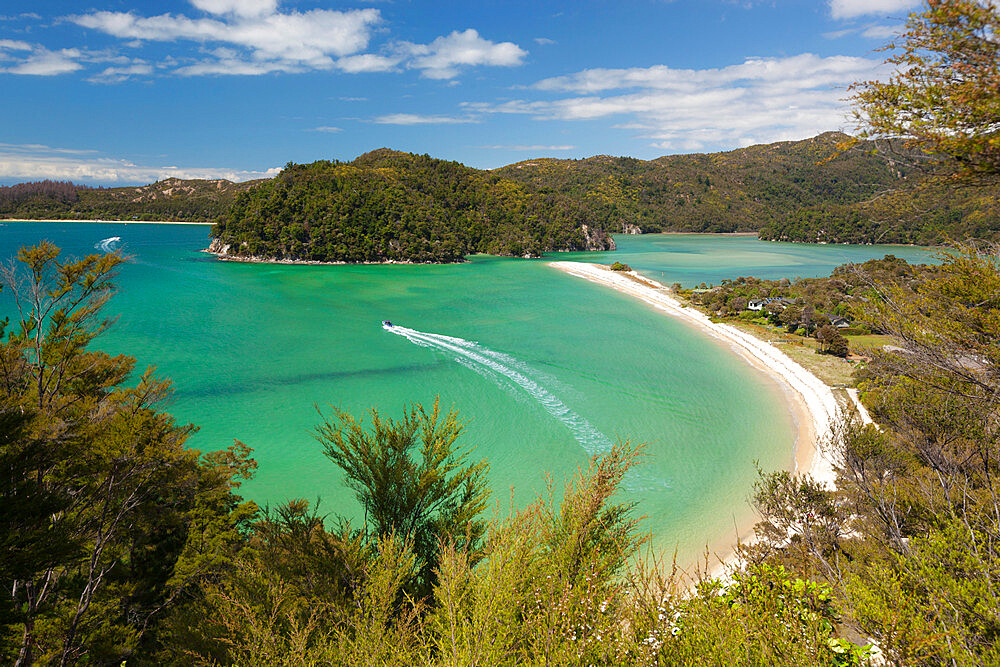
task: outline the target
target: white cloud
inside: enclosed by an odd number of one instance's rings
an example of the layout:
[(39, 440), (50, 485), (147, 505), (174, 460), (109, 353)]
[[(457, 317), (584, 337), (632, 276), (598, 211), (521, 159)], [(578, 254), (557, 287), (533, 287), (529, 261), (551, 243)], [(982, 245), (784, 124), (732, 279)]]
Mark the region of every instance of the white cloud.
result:
[(908, 12), (921, 5), (921, 0), (829, 0), (831, 16), (835, 19), (848, 19), (871, 14), (887, 14)]
[(380, 116), (375, 118), (371, 121), (378, 124), (403, 125), (440, 124), (458, 124), (475, 123), (480, 122), (476, 119), (467, 117), (454, 117), (435, 115), (423, 115), (403, 113), (396, 113)]
[(23, 75), (52, 76), (82, 70), (86, 65), (103, 64), (109, 65), (104, 70), (91, 76), (88, 80), (97, 83), (106, 83), (122, 81), (136, 75), (148, 75), (153, 73), (153, 67), (141, 59), (133, 59), (108, 50), (64, 49), (52, 51), (41, 45), (9, 40), (0, 40), (0, 59), (7, 67), (0, 67), (0, 72)]
[(856, 33), (858, 29), (856, 28), (847, 28), (842, 30), (832, 31), (822, 33), (822, 36), (826, 39), (839, 39), (846, 36)]
[(422, 70), (423, 76), (434, 79), (449, 79), (458, 75), (460, 67), (481, 65), (498, 66), (514, 66), (522, 64), (527, 52), (512, 42), (497, 43), (482, 38), (476, 30), (468, 29), (464, 31), (454, 31), (449, 35), (438, 38), (426, 45), (402, 43), (399, 48), (413, 59), (409, 63), (410, 67)]
[(382, 72), (389, 71), (396, 67), (400, 60), (398, 57), (389, 57), (372, 54), (359, 54), (340, 58), (336, 62), (336, 66), (340, 69), (348, 73), (375, 72)]
[[(124, 39), (173, 42), (178, 40), (227, 44), (249, 50), (253, 62), (259, 64), (261, 71), (297, 71), (300, 67), (329, 68), (334, 66), (334, 58), (355, 54), (367, 47), (373, 27), (382, 21), (378, 10), (370, 9), (340, 11), (318, 9), (304, 12), (257, 14), (234, 13), (218, 18), (192, 18), (167, 14), (145, 18), (126, 12), (102, 11), (70, 18), (77, 24)], [(218, 7), (241, 5), (237, 0), (199, 0), (204, 4)], [(222, 73), (217, 62), (215, 67), (208, 65), (185, 73)], [(262, 3), (253, 2), (252, 6), (256, 8)]]
[(546, 92), (577, 94), (549, 100), (516, 100), (495, 104), (465, 103), (466, 110), (473, 113), (528, 114), (543, 120), (592, 120), (620, 116), (624, 120), (616, 127), (635, 131), (661, 149), (695, 150), (710, 146), (736, 145), (802, 138), (846, 125), (846, 87), (855, 81), (876, 78), (888, 70), (879, 60), (840, 56), (823, 58), (809, 53), (784, 58), (754, 58), (727, 67), (701, 70), (675, 69), (663, 65), (644, 68), (587, 70), (538, 82), (532, 88)]
[(42, 144), (13, 144), (0, 142), (0, 152), (8, 152), (32, 154), (34, 153), (51, 154), (82, 155), (96, 154), (97, 151), (86, 149), (73, 149), (52, 147)]
[(0, 50), (14, 50), (19, 51), (28, 50), (32, 50), (32, 46), (26, 42), (6, 39), (0, 39)]
[(895, 38), (899, 36), (904, 30), (905, 26), (901, 24), (895, 24), (893, 25), (872, 25), (864, 29), (861, 34), (867, 38), (883, 40)]
[(196, 54), (172, 72), (184, 76), (211, 75), (259, 75), (274, 72), (295, 72), (338, 69), (349, 74), (394, 71), (403, 65), (420, 70), (425, 78), (448, 79), (455, 77), (464, 66), (511, 66), (521, 64), (527, 52), (511, 42), (498, 43), (482, 38), (476, 30), (455, 31), (428, 44), (403, 42), (384, 46), (381, 53), (366, 53), (376, 27), (383, 23), (380, 11), (374, 8), (342, 10), (279, 11), (277, 0), (189, 0), (194, 7), (210, 15), (197, 17), (169, 14), (145, 17), (130, 12), (98, 11), (68, 18), (76, 24), (126, 40), (127, 46), (138, 47), (145, 41), (168, 42), (196, 42), (212, 55)]
[(50, 51), (41, 47), (33, 48), (31, 54), (16, 64), (5, 69), (6, 72), (19, 75), (52, 76), (76, 71), (84, 67), (77, 60), (83, 55), (78, 49), (64, 49), (57, 51)]
[(260, 172), (226, 168), (165, 166), (161, 167), (136, 165), (126, 160), (102, 157), (86, 157), (82, 155), (91, 152), (54, 148), (38, 145), (22, 145), (0, 144), (0, 179), (11, 180), (38, 180), (42, 179), (69, 180), (79, 183), (127, 184), (148, 183), (170, 177), (186, 179), (213, 179), (222, 178), (233, 181), (243, 181), (274, 176), (281, 170), (277, 166)]
[(339, 127), (331, 126), (320, 126), (311, 129), (311, 131), (327, 133), (339, 133), (343, 131), (343, 129)]
[(214, 14), (232, 14), (249, 17), (261, 16), (275, 13), (277, 9), (277, 0), (190, 0), (193, 6), (206, 12)]
[(0, 15), (0, 21), (14, 21), (25, 20), (29, 19), (38, 20), (42, 18), (39, 14), (32, 12), (27, 12), (16, 15)]
[(135, 76), (147, 76), (153, 74), (153, 67), (147, 63), (141, 62), (135, 62), (131, 64), (123, 66), (111, 66), (96, 74), (88, 80), (97, 83), (118, 83), (129, 79)]
[(809, 53), (783, 58), (749, 58), (742, 63), (725, 67), (700, 70), (688, 69), (676, 69), (661, 65), (644, 68), (616, 69), (592, 69), (566, 76), (545, 79), (532, 86), (540, 90), (594, 93), (615, 89), (639, 88), (668, 90), (676, 92), (696, 93), (707, 88), (748, 83), (756, 85), (783, 85), (812, 88), (827, 85), (840, 85), (849, 77), (869, 70), (875, 61), (863, 58), (843, 56), (820, 57)]
[(173, 73), (183, 76), (221, 75), (246, 76), (254, 76), (266, 74), (273, 72), (298, 72), (303, 70), (300, 66), (282, 61), (271, 61), (259, 62), (251, 60), (246, 60), (234, 55), (226, 55), (220, 52), (216, 52), (216, 58), (178, 67)]
[(542, 45), (553, 45), (557, 43), (556, 41), (549, 38), (541, 37), (537, 37), (533, 39), (537, 44)]

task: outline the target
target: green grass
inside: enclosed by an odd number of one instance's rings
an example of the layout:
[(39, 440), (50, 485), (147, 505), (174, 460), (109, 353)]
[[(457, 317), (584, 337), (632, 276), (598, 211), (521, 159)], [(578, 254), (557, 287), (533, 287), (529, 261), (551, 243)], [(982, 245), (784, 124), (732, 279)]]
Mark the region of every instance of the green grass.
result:
[[(817, 352), (819, 345), (815, 339), (789, 334), (782, 328), (773, 327), (730, 320), (724, 321), (763, 340), (775, 343), (776, 347), (827, 384), (831, 386), (854, 386), (853, 374), (856, 365), (842, 358)], [(855, 338), (885, 338), (878, 336), (867, 336)]]
[(885, 335), (871, 334), (866, 335), (853, 335), (845, 336), (848, 340), (852, 352), (863, 347), (879, 347), (891, 343), (891, 337)]

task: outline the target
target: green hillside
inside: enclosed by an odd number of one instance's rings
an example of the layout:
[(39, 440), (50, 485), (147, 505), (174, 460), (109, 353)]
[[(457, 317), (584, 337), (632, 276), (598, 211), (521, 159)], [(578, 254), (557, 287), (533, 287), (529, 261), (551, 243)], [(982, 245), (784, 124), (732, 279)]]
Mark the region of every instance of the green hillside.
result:
[(502, 176), (576, 198), (606, 228), (613, 231), (673, 231), (712, 232), (754, 231), (783, 219), (803, 208), (821, 204), (851, 204), (867, 200), (885, 189), (901, 185), (904, 169), (864, 150), (851, 150), (830, 161), (846, 134), (828, 133), (807, 140), (760, 145), (721, 153), (667, 156), (650, 161), (602, 156), (579, 160), (540, 159), (517, 163), (495, 171)]
[(862, 202), (850, 204), (822, 203), (803, 208), (782, 219), (770, 222), (758, 230), (762, 239), (807, 242), (865, 243), (890, 243), (932, 245), (947, 241), (964, 241), (974, 239), (1000, 240), (1000, 186), (958, 184), (932, 177), (917, 175), (904, 180), (898, 188), (890, 189)]
[(613, 240), (599, 229), (588, 229), (588, 214), (574, 199), (554, 193), (540, 193), (536, 188), (453, 162), (382, 149), (361, 156), (350, 163), (322, 161), (306, 165), (289, 164), (277, 177), (241, 194), (213, 229), (213, 251), (232, 258), (307, 261), (381, 262), (390, 261), (439, 262), (461, 261), (466, 254), (477, 253), (516, 256), (537, 256), (545, 251), (613, 248)]
[(728, 152), (669, 156), (650, 161), (606, 156), (578, 160), (534, 159), (495, 170), (503, 177), (574, 198), (593, 221), (611, 232), (646, 232), (669, 231), (708, 232), (756, 231), (766, 240), (847, 243), (902, 243), (935, 244), (947, 239), (1000, 238), (1000, 187), (948, 183), (908, 167), (907, 151), (900, 145), (891, 146), (895, 156), (877, 153), (871, 142), (860, 142), (848, 150), (841, 149), (848, 135), (830, 132), (806, 140), (753, 146)]
[(70, 183), (43, 182), (22, 184), (9, 187), (0, 187), (0, 218), (31, 219), (88, 219), (205, 222), (213, 221), (226, 211), (238, 194), (258, 184), (260, 180), (236, 183), (225, 180), (187, 180), (169, 178), (146, 186), (103, 188), (91, 188)]
[(873, 144), (863, 141), (844, 151), (847, 135), (829, 132), (808, 140), (767, 144), (718, 153), (667, 156), (652, 160), (605, 156), (577, 160), (538, 158), (487, 171), (429, 157), (380, 149), (348, 162), (322, 161), (307, 165), (290, 164), (276, 179), (245, 182), (169, 179), (141, 187), (95, 188), (47, 181), (0, 188), (0, 217), (38, 219), (101, 219), (217, 222), (215, 249), (232, 256), (314, 261), (455, 261), (472, 252), (531, 257), (550, 250), (604, 249), (614, 245), (607, 234), (670, 231), (699, 232), (758, 232), (763, 239), (801, 242), (937, 244), (945, 240), (1000, 239), (1000, 186), (954, 184), (912, 169), (901, 146), (892, 147), (897, 159), (875, 152)]

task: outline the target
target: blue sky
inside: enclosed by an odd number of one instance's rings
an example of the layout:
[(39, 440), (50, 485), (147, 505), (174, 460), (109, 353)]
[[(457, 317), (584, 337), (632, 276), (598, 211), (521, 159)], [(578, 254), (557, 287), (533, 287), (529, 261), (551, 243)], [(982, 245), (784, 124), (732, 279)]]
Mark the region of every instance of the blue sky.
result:
[(104, 185), (147, 183), (164, 177), (249, 179), (271, 174), (288, 161), (347, 160), (382, 145), (489, 168), (539, 156), (579, 158), (599, 154), (626, 155), (646, 159), (668, 154), (721, 150), (851, 128), (844, 99), (850, 82), (886, 76), (882, 47), (920, 0), (641, 0), (556, 2), (511, 0), (421, 1), (228, 0), (48, 2), (5, 0), (0, 11), (0, 183), (49, 178)]

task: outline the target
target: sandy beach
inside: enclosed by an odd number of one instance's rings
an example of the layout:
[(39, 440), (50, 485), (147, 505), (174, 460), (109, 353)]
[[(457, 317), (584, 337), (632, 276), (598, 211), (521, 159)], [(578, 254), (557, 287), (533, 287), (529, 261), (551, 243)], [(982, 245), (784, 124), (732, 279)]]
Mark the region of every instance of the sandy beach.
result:
[[(676, 300), (662, 284), (633, 272), (614, 272), (604, 265), (562, 261), (555, 261), (549, 265), (572, 275), (612, 288), (641, 300), (659, 310), (698, 328), (725, 343), (755, 368), (766, 373), (787, 389), (785, 393), (798, 427), (795, 445), (795, 471), (806, 472), (832, 489), (836, 482), (832, 462), (825, 456), (820, 445), (840, 411), (840, 407), (831, 388), (771, 344), (724, 323), (714, 322), (705, 314)], [(722, 561), (730, 561), (736, 542), (731, 536), (709, 546)], [(739, 539), (746, 541), (751, 526), (741, 526)], [(722, 574), (723, 566), (712, 571), (713, 575)]]

